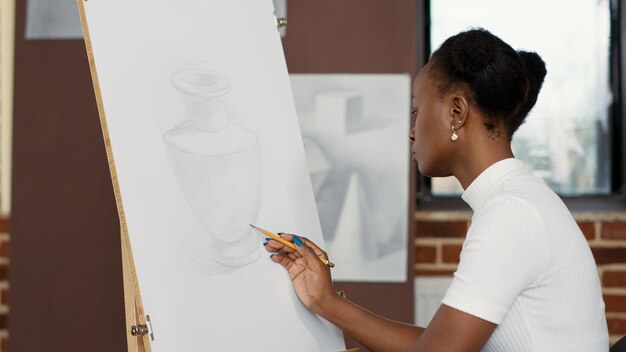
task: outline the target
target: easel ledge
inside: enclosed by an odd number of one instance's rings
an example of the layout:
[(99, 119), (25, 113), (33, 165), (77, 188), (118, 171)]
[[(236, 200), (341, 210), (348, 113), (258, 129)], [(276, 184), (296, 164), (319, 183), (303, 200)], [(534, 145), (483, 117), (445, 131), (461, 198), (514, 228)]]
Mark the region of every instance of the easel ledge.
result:
[(123, 272), (123, 282), (124, 292), (127, 345), (129, 352), (151, 352), (150, 335), (146, 334), (135, 336), (131, 335), (131, 327), (138, 326), (147, 325), (146, 319), (140, 293), (134, 261), (119, 187), (117, 174), (109, 136), (95, 62), (85, 11), (83, 0), (77, 0), (88, 58), (96, 99), (106, 152), (120, 222), (121, 238), (121, 248)]

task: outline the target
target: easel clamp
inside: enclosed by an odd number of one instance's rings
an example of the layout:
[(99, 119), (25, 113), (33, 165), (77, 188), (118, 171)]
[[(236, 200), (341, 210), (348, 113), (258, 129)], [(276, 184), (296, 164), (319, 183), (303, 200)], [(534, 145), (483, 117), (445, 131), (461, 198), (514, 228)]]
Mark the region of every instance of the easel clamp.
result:
[(131, 327), (130, 331), (132, 336), (142, 336), (148, 334), (149, 334), (150, 340), (150, 341), (154, 341), (154, 336), (151, 321), (149, 315), (146, 315), (146, 320), (147, 324), (140, 324), (131, 326)]
[(275, 22), (278, 29), (282, 28), (287, 26), (287, 18), (279, 18), (275, 16), (274, 15)]

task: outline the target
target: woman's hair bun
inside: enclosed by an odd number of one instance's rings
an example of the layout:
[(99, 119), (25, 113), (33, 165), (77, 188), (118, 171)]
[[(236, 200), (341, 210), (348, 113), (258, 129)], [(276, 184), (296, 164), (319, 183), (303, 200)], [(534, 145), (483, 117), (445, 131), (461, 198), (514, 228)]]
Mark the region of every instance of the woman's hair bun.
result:
[(524, 123), (526, 117), (534, 106), (538, 98), (539, 93), (542, 87), (547, 71), (545, 63), (537, 53), (524, 51), (517, 51), (525, 66), (528, 85), (526, 100), (517, 113), (508, 121), (509, 129), (516, 130)]
[(518, 51), (518, 53), (524, 62), (527, 73), (527, 77), (531, 82), (531, 87), (535, 83), (540, 90), (547, 72), (545, 63), (542, 59), (537, 53), (533, 52), (522, 51)]

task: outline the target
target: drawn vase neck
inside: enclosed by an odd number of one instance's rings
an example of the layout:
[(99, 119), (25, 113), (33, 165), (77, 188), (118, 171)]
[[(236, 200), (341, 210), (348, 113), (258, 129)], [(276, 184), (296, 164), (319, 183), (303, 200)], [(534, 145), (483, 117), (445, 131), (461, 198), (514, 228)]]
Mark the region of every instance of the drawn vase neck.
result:
[(174, 87), (182, 94), (188, 120), (187, 124), (205, 132), (217, 132), (225, 129), (229, 126), (229, 122), (226, 112), (223, 98), (230, 90), (230, 82), (226, 76), (217, 72), (203, 69), (186, 69), (177, 72), (172, 76), (171, 81)]

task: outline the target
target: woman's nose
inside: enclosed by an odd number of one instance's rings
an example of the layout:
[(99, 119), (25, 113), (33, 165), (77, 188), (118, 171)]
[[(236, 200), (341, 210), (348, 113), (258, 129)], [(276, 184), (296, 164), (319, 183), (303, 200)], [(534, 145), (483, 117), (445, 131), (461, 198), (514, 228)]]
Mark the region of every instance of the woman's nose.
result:
[(415, 134), (414, 129), (411, 129), (410, 133), (409, 134), (409, 138), (411, 142), (414, 142), (415, 140)]

